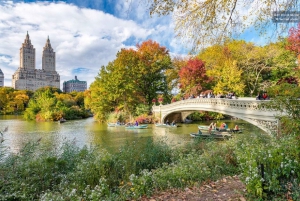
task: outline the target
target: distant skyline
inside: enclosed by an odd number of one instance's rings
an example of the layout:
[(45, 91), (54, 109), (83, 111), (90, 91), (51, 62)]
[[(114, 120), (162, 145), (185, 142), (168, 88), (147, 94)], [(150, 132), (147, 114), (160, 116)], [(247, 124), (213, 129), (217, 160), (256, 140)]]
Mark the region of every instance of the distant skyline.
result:
[[(0, 65), (5, 77), (4, 86), (12, 86), (12, 76), (19, 66), (19, 50), (28, 30), (32, 44), (36, 50), (36, 68), (41, 70), (42, 60), (42, 51), (48, 37), (56, 54), (56, 71), (60, 74), (61, 88), (64, 81), (74, 79), (75, 75), (82, 81), (87, 81), (88, 87), (93, 82), (99, 71), (101, 66), (105, 65), (114, 60), (117, 52), (124, 48), (134, 48), (136, 44), (151, 39), (168, 48), (171, 55), (185, 55), (189, 52), (189, 48), (187, 44), (182, 44), (180, 40), (175, 37), (174, 30), (174, 26), (171, 16), (156, 17), (156, 16), (150, 17), (145, 5), (139, 5), (144, 1), (136, 0), (80, 0), (48, 1), (22, 0), (5, 1), (1, 0), (0, 5)], [(246, 32), (241, 38), (246, 37), (248, 41), (259, 43), (264, 43), (255, 33)]]

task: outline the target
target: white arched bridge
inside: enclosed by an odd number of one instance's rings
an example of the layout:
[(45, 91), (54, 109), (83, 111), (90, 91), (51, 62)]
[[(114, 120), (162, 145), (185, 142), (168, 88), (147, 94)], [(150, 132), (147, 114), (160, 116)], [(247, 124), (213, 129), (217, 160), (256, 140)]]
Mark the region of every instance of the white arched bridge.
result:
[(279, 114), (276, 111), (268, 109), (261, 104), (264, 103), (268, 100), (255, 100), (255, 98), (223, 99), (225, 98), (195, 98), (183, 100), (165, 105), (152, 106), (152, 111), (155, 117), (160, 119), (161, 122), (164, 122), (168, 115), (175, 113), (181, 113), (181, 117), (183, 122), (187, 116), (194, 112), (199, 111), (208, 111), (220, 113), (232, 116), (237, 118), (242, 119), (260, 128), (268, 133), (278, 133), (280, 128), (280, 124), (277, 118), (275, 117)]

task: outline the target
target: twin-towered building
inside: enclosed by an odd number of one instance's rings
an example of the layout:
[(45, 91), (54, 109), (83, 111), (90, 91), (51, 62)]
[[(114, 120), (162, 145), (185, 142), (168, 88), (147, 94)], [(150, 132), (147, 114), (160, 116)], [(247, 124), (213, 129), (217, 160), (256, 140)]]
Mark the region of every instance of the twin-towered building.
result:
[(25, 40), (20, 49), (20, 65), (16, 72), (12, 75), (12, 85), (14, 89), (30, 90), (34, 91), (42, 87), (49, 86), (53, 87), (60, 88), (60, 77), (55, 68), (56, 62), (55, 53), (52, 48), (50, 43), (49, 36), (43, 49), (42, 60), (42, 69), (36, 69), (35, 63), (36, 61), (35, 49), (31, 43), (28, 32), (27, 33)]
[[(20, 66), (12, 76), (12, 84), (13, 88), (23, 90), (30, 90), (34, 91), (40, 88), (48, 86), (53, 87), (60, 88), (60, 75), (56, 71), (56, 60), (55, 53), (51, 45), (49, 38), (46, 41), (46, 43), (43, 49), (42, 58), (42, 69), (36, 69), (35, 65), (36, 61), (35, 49), (31, 43), (31, 41), (28, 32), (20, 50)], [(63, 92), (84, 91), (87, 89), (87, 81), (79, 81), (75, 75), (75, 80), (70, 80), (63, 83)], [(4, 85), (4, 74), (0, 68), (0, 87)]]

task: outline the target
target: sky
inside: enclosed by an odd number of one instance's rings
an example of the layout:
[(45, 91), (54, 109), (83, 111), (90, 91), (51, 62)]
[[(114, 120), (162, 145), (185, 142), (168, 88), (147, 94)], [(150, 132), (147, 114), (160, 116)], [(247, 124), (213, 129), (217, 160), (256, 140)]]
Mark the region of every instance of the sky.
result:
[[(26, 37), (27, 30), (36, 52), (36, 69), (42, 69), (42, 51), (48, 37), (56, 54), (56, 70), (60, 75), (61, 90), (62, 88), (62, 83), (72, 79), (76, 76), (80, 81), (87, 81), (88, 87), (94, 81), (102, 65), (106, 66), (109, 62), (114, 60), (117, 52), (124, 48), (133, 48), (139, 43), (151, 39), (168, 48), (171, 55), (184, 55), (189, 52), (188, 45), (181, 42), (174, 34), (174, 24), (171, 16), (165, 16), (161, 17), (157, 16), (150, 17), (147, 8), (148, 7), (143, 0), (65, 0), (59, 1), (11, 0), (13, 1), (0, 0), (0, 67), (5, 75), (4, 86), (12, 86), (12, 76), (19, 66), (19, 50)], [(245, 33), (242, 37), (246, 37), (248, 41), (258, 41), (254, 33)]]
[(0, 67), (5, 75), (4, 86), (12, 86), (12, 76), (19, 66), (19, 50), (26, 37), (27, 30), (36, 52), (36, 69), (42, 69), (42, 52), (48, 37), (56, 54), (56, 70), (60, 75), (61, 89), (63, 82), (72, 79), (76, 76), (80, 81), (87, 81), (88, 86), (93, 82), (99, 71), (101, 66), (105, 65), (114, 60), (117, 52), (124, 48), (133, 48), (139, 43), (151, 39), (168, 48), (171, 54), (186, 54), (188, 51), (180, 41), (174, 37), (173, 24), (170, 16), (160, 17), (150, 17), (148, 12), (139, 0), (76, 0), (54, 1), (40, 1), (28, 0), (22, 1), (18, 0), (10, 1), (0, 0)]

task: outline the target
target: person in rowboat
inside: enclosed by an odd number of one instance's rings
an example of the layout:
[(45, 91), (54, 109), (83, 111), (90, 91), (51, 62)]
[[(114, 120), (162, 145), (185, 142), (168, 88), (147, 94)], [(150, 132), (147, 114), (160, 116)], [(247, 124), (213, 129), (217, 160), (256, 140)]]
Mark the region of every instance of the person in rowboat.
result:
[(174, 119), (171, 124), (173, 126), (175, 126), (176, 121)]

